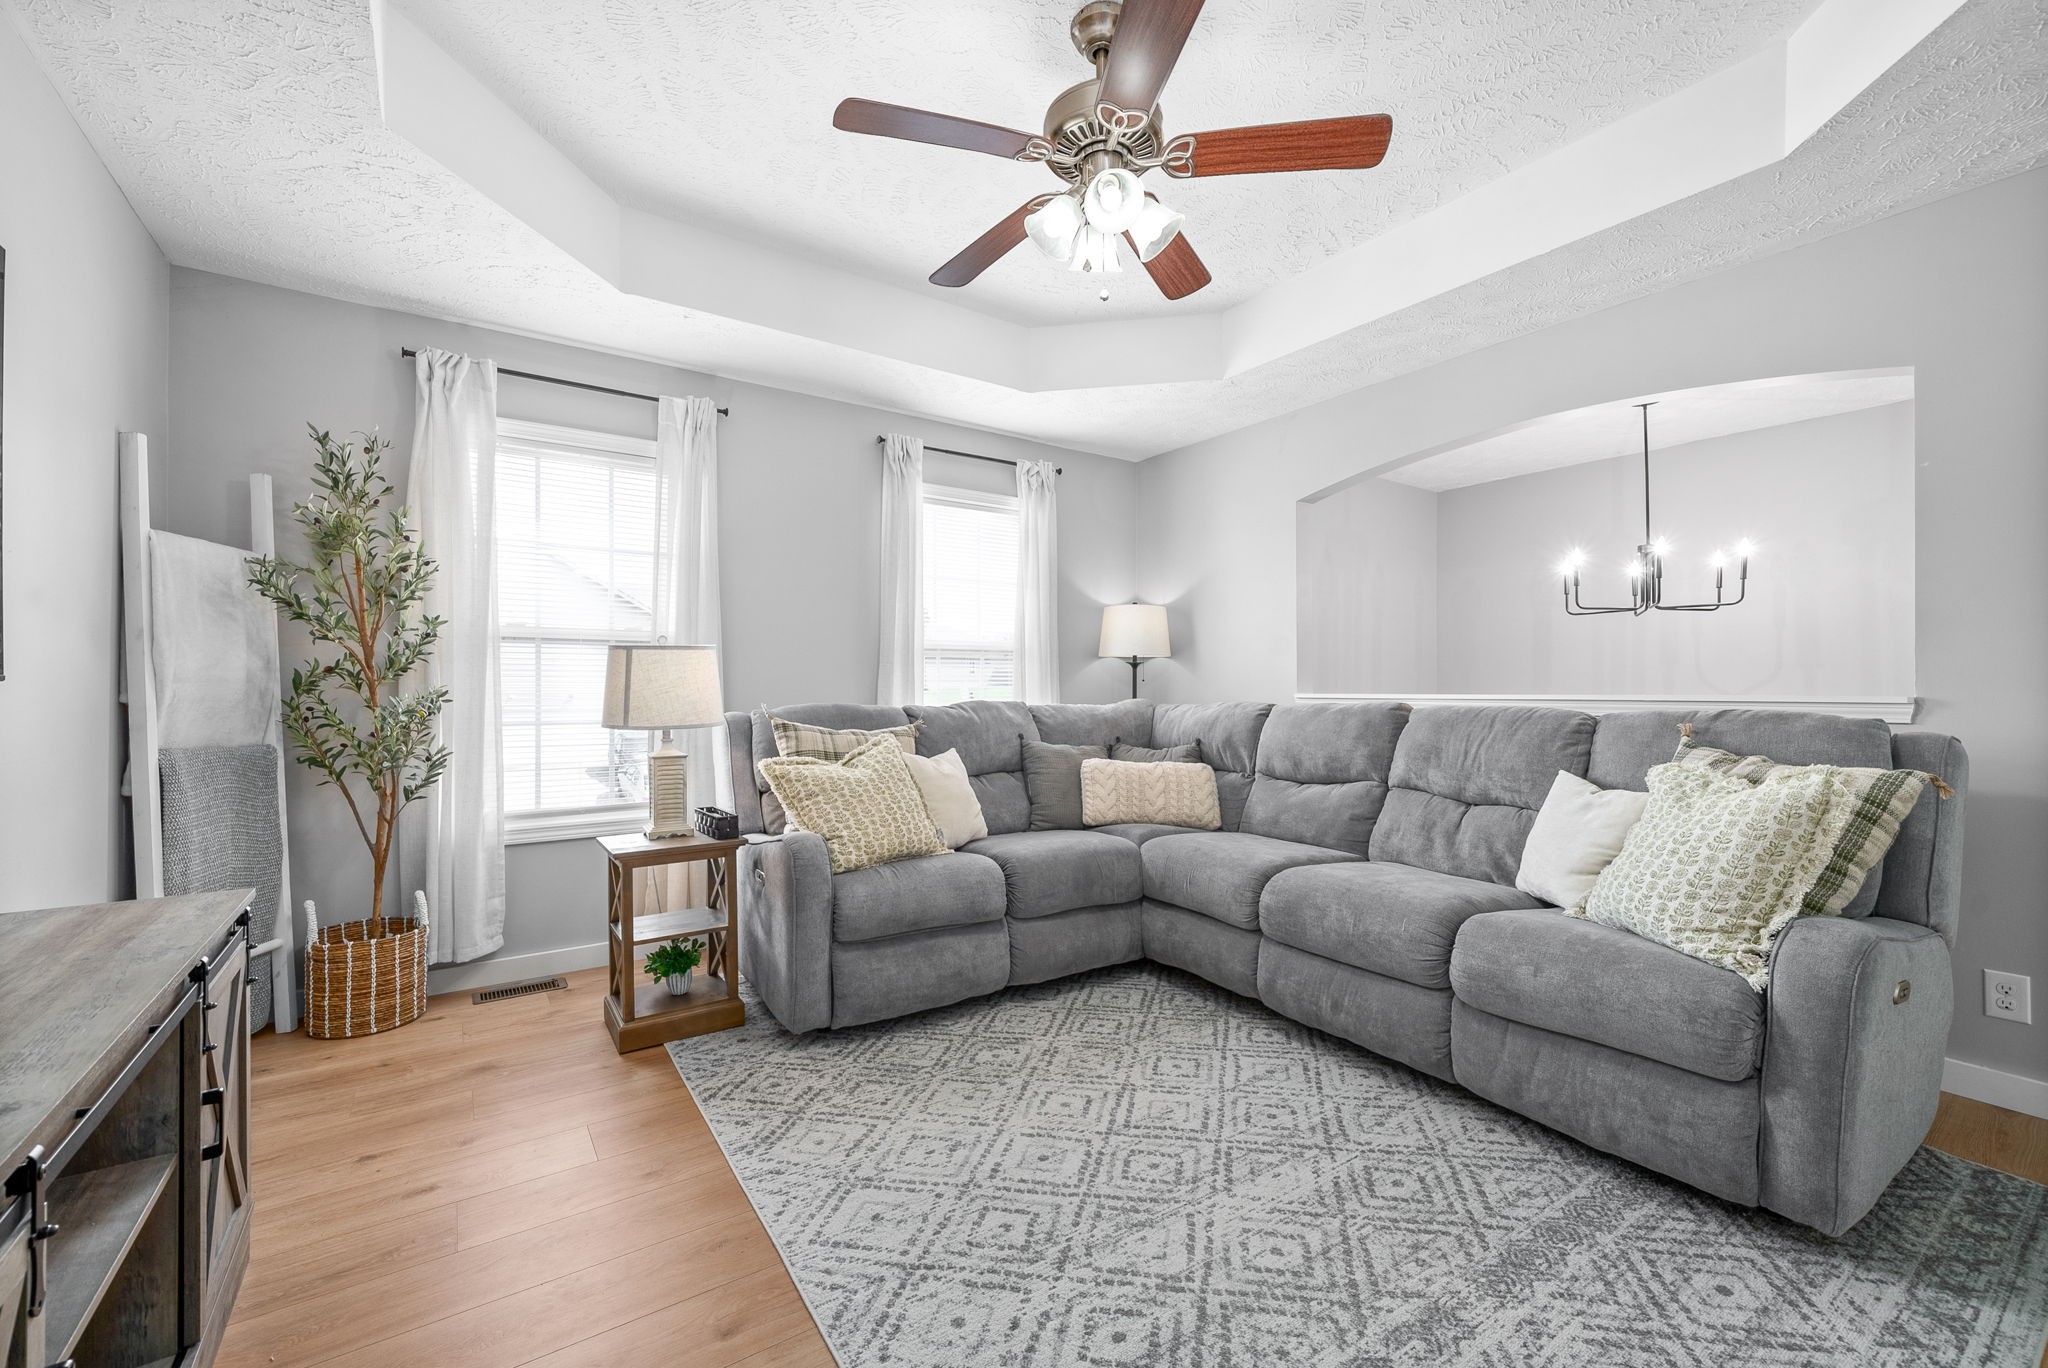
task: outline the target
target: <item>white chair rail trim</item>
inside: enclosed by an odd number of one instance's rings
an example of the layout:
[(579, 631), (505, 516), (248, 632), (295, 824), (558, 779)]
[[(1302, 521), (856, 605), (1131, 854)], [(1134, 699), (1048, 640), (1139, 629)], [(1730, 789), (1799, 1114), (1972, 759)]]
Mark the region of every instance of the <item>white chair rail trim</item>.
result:
[(1913, 723), (1917, 710), (1917, 697), (1780, 698), (1745, 696), (1694, 697), (1605, 695), (1597, 696), (1472, 694), (1296, 693), (1298, 702), (1337, 701), (1405, 702), (1416, 705), (1491, 706), (1520, 705), (1565, 708), (1593, 714), (1628, 711), (1661, 710), (1691, 711), (1728, 708), (1820, 712), (1855, 718), (1877, 718), (1895, 726)]

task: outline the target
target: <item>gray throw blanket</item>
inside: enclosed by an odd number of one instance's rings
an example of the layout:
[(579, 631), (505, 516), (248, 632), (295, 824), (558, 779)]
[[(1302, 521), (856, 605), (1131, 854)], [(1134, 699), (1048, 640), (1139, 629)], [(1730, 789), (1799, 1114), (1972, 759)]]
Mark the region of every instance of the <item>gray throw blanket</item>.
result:
[[(279, 824), (277, 751), (267, 743), (237, 746), (169, 748), (159, 751), (162, 798), (163, 874), (166, 894), (179, 895), (253, 886), (251, 944), (259, 944), (273, 937), (280, 903), (283, 850)], [(251, 963), (250, 1030), (254, 1031), (271, 1020), (271, 983), (267, 963)]]

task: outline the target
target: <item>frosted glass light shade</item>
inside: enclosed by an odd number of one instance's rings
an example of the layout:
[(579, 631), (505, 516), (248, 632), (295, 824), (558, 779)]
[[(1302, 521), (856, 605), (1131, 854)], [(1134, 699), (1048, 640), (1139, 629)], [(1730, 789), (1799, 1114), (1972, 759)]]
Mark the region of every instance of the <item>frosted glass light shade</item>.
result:
[(1084, 226), (1078, 235), (1070, 267), (1071, 271), (1103, 274), (1121, 273), (1121, 266), (1114, 235), (1091, 226)]
[(1062, 262), (1068, 261), (1073, 251), (1076, 237), (1085, 224), (1084, 214), (1071, 196), (1059, 195), (1026, 217), (1024, 224), (1028, 237), (1046, 255)]
[(1128, 232), (1142, 262), (1150, 262), (1180, 232), (1184, 217), (1154, 198), (1148, 199)]
[(602, 725), (613, 729), (658, 730), (712, 726), (723, 722), (723, 705), (716, 648), (702, 645), (613, 645), (608, 650)]
[(1171, 654), (1166, 610), (1164, 606), (1133, 603), (1105, 606), (1100, 632), (1098, 656), (1104, 658), (1168, 658)]
[(1141, 183), (1136, 175), (1120, 166), (1101, 171), (1090, 183), (1083, 198), (1083, 209), (1089, 225), (1103, 232), (1111, 234), (1123, 232), (1135, 222), (1147, 203)]

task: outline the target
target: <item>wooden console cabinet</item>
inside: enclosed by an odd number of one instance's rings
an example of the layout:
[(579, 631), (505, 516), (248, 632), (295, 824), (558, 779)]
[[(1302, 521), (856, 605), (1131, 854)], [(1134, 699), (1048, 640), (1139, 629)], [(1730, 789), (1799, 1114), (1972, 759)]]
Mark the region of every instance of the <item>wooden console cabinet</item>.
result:
[(0, 1211), (0, 1366), (7, 1368), (203, 1368), (212, 1363), (247, 1262), (252, 1211), (248, 1166), (247, 889), (231, 892), (0, 915), (0, 1165), (6, 1183)]

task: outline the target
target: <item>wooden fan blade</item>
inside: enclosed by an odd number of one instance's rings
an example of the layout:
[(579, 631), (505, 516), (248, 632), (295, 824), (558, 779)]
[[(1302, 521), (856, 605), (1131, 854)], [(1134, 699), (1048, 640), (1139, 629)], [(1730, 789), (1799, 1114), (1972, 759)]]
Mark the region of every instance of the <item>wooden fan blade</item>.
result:
[(1045, 140), (1021, 131), (902, 106), (849, 97), (834, 110), (833, 126), (846, 131), (975, 151), (1013, 159), (1042, 159), (1049, 147)]
[(1149, 113), (1158, 100), (1200, 12), (1203, 0), (1125, 0), (1111, 40), (1108, 57), (1097, 101), (1134, 113)]
[[(1181, 299), (1201, 289), (1211, 282), (1212, 277), (1184, 234), (1180, 232), (1150, 260), (1140, 263), (1169, 300)], [(1127, 232), (1124, 236), (1135, 254), (1138, 247)]]
[(1330, 169), (1363, 169), (1378, 165), (1388, 150), (1392, 128), (1391, 116), (1378, 114), (1209, 131), (1176, 138), (1168, 145), (1164, 167), (1171, 176), (1188, 177)]
[(931, 284), (953, 288), (966, 285), (1026, 239), (1025, 218), (1053, 196), (1041, 195), (1029, 200), (978, 238), (929, 277)]

